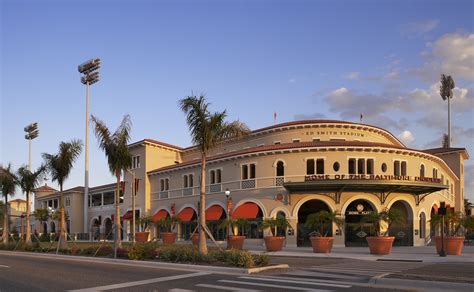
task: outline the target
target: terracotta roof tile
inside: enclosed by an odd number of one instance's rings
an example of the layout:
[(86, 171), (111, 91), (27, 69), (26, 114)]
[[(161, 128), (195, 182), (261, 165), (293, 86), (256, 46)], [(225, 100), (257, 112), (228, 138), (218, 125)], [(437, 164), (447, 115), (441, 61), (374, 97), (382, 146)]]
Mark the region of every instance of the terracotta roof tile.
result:
[(39, 187), (33, 190), (33, 191), (37, 192), (35, 191), (50, 191), (57, 192), (57, 190), (49, 186), (45, 185), (40, 187)]

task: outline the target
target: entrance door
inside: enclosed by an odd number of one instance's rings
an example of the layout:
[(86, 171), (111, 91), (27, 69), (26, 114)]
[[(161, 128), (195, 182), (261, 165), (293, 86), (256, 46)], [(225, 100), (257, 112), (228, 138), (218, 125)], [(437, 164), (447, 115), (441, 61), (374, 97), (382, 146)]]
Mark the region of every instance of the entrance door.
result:
[[(302, 204), (298, 212), (297, 236), (297, 246), (311, 246), (310, 235), (314, 230), (311, 230), (305, 227), (306, 220), (309, 214), (320, 212), (324, 210), (330, 212), (330, 209), (326, 203), (320, 200), (314, 199), (315, 200), (310, 200)], [(332, 236), (332, 231), (329, 235), (327, 236)]]
[(403, 201), (396, 201), (391, 207), (391, 209), (397, 209), (403, 216), (406, 220), (405, 224), (401, 225), (396, 225), (392, 226), (389, 235), (395, 237), (394, 246), (413, 246), (413, 219), (411, 209), (407, 203)]
[(375, 235), (374, 227), (372, 223), (366, 223), (362, 222), (363, 216), (370, 213), (374, 211), (374, 209), (370, 203), (365, 200), (360, 199), (352, 202), (347, 208), (345, 214), (345, 244), (347, 247), (354, 246), (367, 246), (366, 237)]

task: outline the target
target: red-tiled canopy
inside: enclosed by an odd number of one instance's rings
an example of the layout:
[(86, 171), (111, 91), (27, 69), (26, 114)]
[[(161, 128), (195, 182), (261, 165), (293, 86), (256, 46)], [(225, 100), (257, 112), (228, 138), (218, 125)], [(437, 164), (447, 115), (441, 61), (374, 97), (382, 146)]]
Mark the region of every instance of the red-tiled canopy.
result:
[(246, 202), (238, 207), (232, 214), (232, 218), (238, 218), (253, 219), (257, 218), (260, 209), (258, 205), (252, 202)]
[(152, 219), (155, 223), (156, 222), (160, 220), (169, 216), (169, 213), (164, 209), (159, 210), (158, 212), (153, 215)]
[(132, 211), (128, 211), (123, 215), (122, 220), (131, 220), (133, 216), (133, 212)]
[(182, 211), (177, 214), (177, 216), (181, 221), (186, 222), (191, 221), (191, 220), (195, 213), (194, 209), (190, 207), (187, 207), (182, 210)]
[(223, 213), (224, 213), (224, 209), (221, 206), (217, 205), (212, 205), (212, 206), (208, 208), (205, 212), (205, 219), (211, 221), (220, 220)]

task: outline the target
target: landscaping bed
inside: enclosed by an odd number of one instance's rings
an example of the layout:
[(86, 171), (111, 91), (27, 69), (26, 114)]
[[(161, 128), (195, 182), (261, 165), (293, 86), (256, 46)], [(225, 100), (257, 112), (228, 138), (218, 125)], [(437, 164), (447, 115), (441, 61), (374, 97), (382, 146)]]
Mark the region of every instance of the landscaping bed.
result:
[[(134, 246), (124, 246), (117, 250), (117, 258), (135, 260), (150, 260), (166, 262), (217, 266), (245, 268), (264, 267), (269, 265), (270, 261), (268, 255), (253, 255), (247, 251), (237, 250), (225, 250), (221, 251), (216, 248), (209, 248), (208, 255), (203, 255), (199, 253), (197, 247), (190, 245), (166, 245), (150, 242), (138, 244)], [(59, 254), (103, 257), (112, 258), (114, 251), (112, 246), (108, 245), (104, 245), (99, 248), (99, 245), (94, 246), (82, 247), (73, 245), (70, 249), (59, 249)], [(55, 253), (56, 249), (43, 248), (39, 243), (33, 243), (29, 246), (22, 244), (18, 245), (14, 243), (10, 243), (6, 245), (0, 243), (0, 250), (11, 250), (44, 253)]]

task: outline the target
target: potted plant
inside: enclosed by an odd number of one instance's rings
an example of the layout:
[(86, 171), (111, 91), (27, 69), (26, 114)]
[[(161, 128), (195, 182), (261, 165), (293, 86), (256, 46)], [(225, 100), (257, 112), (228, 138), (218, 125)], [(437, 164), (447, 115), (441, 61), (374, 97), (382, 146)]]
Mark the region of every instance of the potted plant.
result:
[(143, 216), (139, 218), (138, 217), (137, 223), (139, 224), (141, 232), (135, 232), (135, 240), (140, 243), (147, 242), (150, 232), (149, 233), (149, 228), (153, 221), (151, 216)]
[(230, 219), (225, 220), (220, 224), (220, 228), (228, 228), (229, 233), (227, 237), (227, 249), (233, 249), (242, 250), (246, 236), (244, 236), (244, 229), (249, 226), (248, 220), (243, 218), (238, 218), (234, 219), (230, 218)]
[(340, 217), (340, 213), (336, 212), (330, 212), (323, 210), (316, 213), (313, 213), (308, 216), (305, 223), (306, 228), (314, 230), (313, 234), (310, 239), (314, 253), (327, 253), (331, 252), (333, 244), (334, 238), (333, 236), (328, 236), (332, 228), (334, 222), (340, 230), (343, 226), (344, 220)]
[[(389, 235), (390, 230), (392, 226), (399, 225), (403, 225), (406, 223), (406, 219), (401, 211), (393, 208), (388, 211), (386, 210), (379, 212), (375, 211), (368, 214), (364, 215), (362, 222), (368, 223), (372, 223), (375, 230), (376, 236), (370, 236), (366, 237), (369, 247), (371, 254), (385, 255), (391, 253), (392, 245), (395, 237)], [(382, 227), (386, 227), (383, 231)]]
[(177, 223), (180, 221), (179, 218), (174, 216), (170, 217), (169, 216), (164, 218), (163, 218), (156, 222), (159, 226), (163, 227), (165, 231), (160, 233), (161, 237), (163, 241), (163, 244), (173, 244), (176, 240), (176, 235), (173, 231)]
[(263, 229), (270, 229), (272, 236), (265, 236), (264, 239), (267, 251), (281, 251), (282, 249), (285, 238), (284, 236), (277, 236), (277, 229), (286, 229), (289, 223), (285, 217), (278, 217), (276, 218), (270, 218), (263, 220), (261, 225)]
[[(446, 214), (444, 222), (445, 224), (444, 229), (445, 233), (443, 239), (444, 250), (447, 255), (461, 255), (464, 243), (465, 238), (465, 234), (470, 231), (474, 230), (474, 216), (463, 216), (462, 212), (456, 212), (448, 210)], [(432, 217), (430, 222), (432, 227), (436, 230), (439, 230), (442, 224), (442, 215), (434, 214)], [(442, 239), (439, 235), (434, 237), (437, 253), (440, 254), (442, 245)]]

